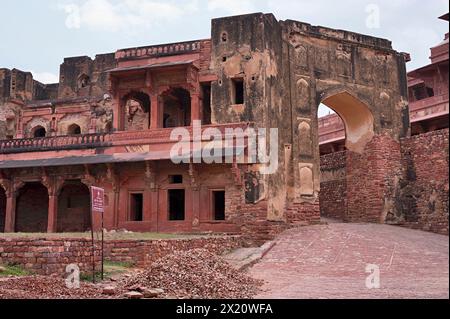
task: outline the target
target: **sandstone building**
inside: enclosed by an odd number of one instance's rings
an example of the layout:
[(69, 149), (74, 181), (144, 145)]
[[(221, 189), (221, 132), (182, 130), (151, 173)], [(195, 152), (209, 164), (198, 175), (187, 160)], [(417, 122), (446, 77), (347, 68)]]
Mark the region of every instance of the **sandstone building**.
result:
[[(323, 103), (334, 109), (345, 122), (346, 174), (345, 219), (349, 221), (386, 222), (390, 216), (405, 216), (403, 192), (404, 166), (401, 149), (401, 139), (409, 137), (408, 80), (405, 65), (406, 55), (393, 50), (388, 40), (291, 21), (279, 21), (271, 14), (256, 14), (213, 19), (210, 39), (126, 49), (90, 57), (66, 58), (60, 66), (60, 83), (47, 85), (35, 81), (30, 73), (0, 68), (0, 232), (47, 232), (85, 231), (91, 228), (89, 186), (100, 186), (106, 189), (106, 228), (161, 232), (239, 232), (262, 240), (291, 224), (320, 222), (320, 167), (318, 106)], [(214, 127), (224, 133), (227, 128), (278, 128), (278, 166), (275, 174), (260, 174), (262, 163), (234, 162), (223, 164), (190, 163), (174, 165), (169, 155), (175, 142), (169, 138), (174, 128), (185, 127), (192, 131), (193, 122), (201, 120), (203, 132)]]

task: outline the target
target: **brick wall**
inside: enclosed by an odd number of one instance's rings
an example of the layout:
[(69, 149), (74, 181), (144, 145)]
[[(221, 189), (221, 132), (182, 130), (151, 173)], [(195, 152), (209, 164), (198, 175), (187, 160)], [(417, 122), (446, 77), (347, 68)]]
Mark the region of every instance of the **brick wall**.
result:
[(347, 192), (346, 169), (346, 151), (342, 152), (337, 152), (321, 156), (321, 180), (320, 203), (320, 211), (322, 216), (341, 220), (345, 218), (347, 209)]
[[(59, 274), (63, 275), (68, 264), (77, 264), (83, 272), (90, 271), (92, 266), (92, 247), (89, 239), (32, 239), (28, 238), (14, 239), (0, 239), (0, 264), (17, 264), (35, 273), (44, 275)], [(185, 251), (198, 248), (204, 248), (218, 255), (241, 246), (241, 238), (237, 236), (225, 236), (223, 237), (202, 237), (190, 239), (157, 240), (141, 241), (131, 240), (109, 241), (105, 242), (105, 259), (110, 261), (131, 262), (137, 266), (143, 267), (168, 254), (177, 251)], [(99, 269), (100, 255), (99, 244), (96, 244), (96, 255), (97, 269)]]
[(402, 190), (400, 195), (403, 215), (389, 221), (391, 223), (443, 234), (449, 234), (449, 225), (448, 223), (449, 213), (449, 129), (445, 129), (403, 139), (401, 140), (402, 153), (403, 177), (401, 181)]

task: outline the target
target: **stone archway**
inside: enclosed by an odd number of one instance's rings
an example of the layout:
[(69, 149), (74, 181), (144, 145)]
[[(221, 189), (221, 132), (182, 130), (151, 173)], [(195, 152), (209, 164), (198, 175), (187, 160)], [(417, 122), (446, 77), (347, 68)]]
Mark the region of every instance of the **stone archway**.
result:
[(58, 232), (83, 232), (88, 231), (91, 227), (90, 204), (90, 194), (89, 189), (86, 185), (79, 181), (69, 181), (64, 184), (59, 193), (58, 200), (57, 231)]
[(345, 90), (340, 92), (332, 94), (328, 94), (321, 102), (337, 113), (344, 123), (346, 131), (346, 148), (357, 153), (362, 153), (368, 142), (370, 142), (374, 136), (374, 118), (372, 113), (367, 104), (362, 101)]
[[(320, 154), (320, 189), (319, 200), (321, 217), (325, 217), (340, 220), (349, 220), (349, 194), (354, 197), (356, 193), (358, 197), (364, 193), (364, 189), (353, 189), (366, 183), (362, 180), (355, 181), (352, 177), (352, 172), (347, 170), (353, 167), (352, 163), (347, 163), (348, 158), (347, 155), (350, 151), (362, 155), (366, 146), (374, 138), (374, 117), (372, 112), (367, 104), (346, 90), (335, 91), (335, 89), (322, 94), (321, 104), (325, 105), (336, 113), (337, 117), (332, 117), (324, 122), (330, 127), (343, 125), (345, 132), (345, 147), (339, 142), (339, 151), (334, 151), (325, 155)], [(369, 165), (364, 169), (370, 169)]]
[[(341, 200), (341, 212), (335, 215), (342, 216), (343, 221), (352, 222), (369, 222), (384, 223), (386, 215), (395, 209), (395, 199), (396, 177), (400, 173), (399, 143), (390, 136), (376, 131), (376, 121), (372, 106), (356, 94), (346, 89), (332, 89), (322, 92), (320, 102), (336, 112), (344, 124), (346, 136), (345, 145), (345, 152), (336, 153), (332, 161), (339, 162), (333, 174), (344, 176), (333, 176), (334, 180), (333, 189), (327, 189), (323, 182), (330, 177), (322, 173), (319, 201), (319, 205), (327, 204), (323, 200), (329, 195), (328, 202), (336, 204), (336, 200)], [(318, 142), (314, 146), (314, 157), (318, 159), (317, 164), (321, 162)], [(321, 207), (320, 211), (324, 213), (325, 207)], [(320, 169), (316, 170), (320, 177)], [(331, 190), (330, 194), (323, 193)], [(337, 195), (338, 189), (342, 192)]]
[(17, 232), (32, 233), (46, 233), (48, 228), (48, 214), (49, 200), (47, 187), (38, 182), (33, 182), (27, 183), (19, 190), (16, 203), (16, 212), (15, 231)]

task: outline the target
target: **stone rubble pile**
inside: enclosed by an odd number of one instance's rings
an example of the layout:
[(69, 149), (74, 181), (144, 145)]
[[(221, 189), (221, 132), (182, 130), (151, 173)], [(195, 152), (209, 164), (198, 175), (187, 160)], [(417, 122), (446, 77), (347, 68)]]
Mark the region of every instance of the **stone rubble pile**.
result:
[(242, 272), (235, 269), (220, 257), (202, 249), (195, 249), (190, 251), (178, 252), (168, 255), (158, 260), (145, 270), (137, 270), (112, 278), (108, 281), (96, 285), (86, 282), (81, 282), (79, 289), (67, 289), (65, 280), (57, 276), (33, 276), (0, 278), (0, 299), (124, 299), (151, 299), (155, 298), (168, 299), (249, 299), (253, 297), (259, 292), (262, 282), (251, 278)]
[(118, 282), (118, 286), (122, 287), (126, 290), (137, 292), (143, 295), (151, 295), (151, 291), (155, 292), (154, 286), (163, 290), (157, 290), (154, 297), (162, 298), (191, 299), (249, 299), (257, 294), (262, 283), (233, 268), (225, 261), (221, 258), (203, 249), (196, 249), (190, 251), (174, 253), (166, 256), (153, 263), (149, 269), (134, 274), (130, 277), (124, 277)]
[(101, 289), (97, 286), (91, 283), (81, 282), (79, 289), (69, 289), (66, 285), (65, 280), (54, 276), (28, 276), (26, 277), (22, 277), (6, 278), (0, 279), (0, 299), (97, 299), (101, 298), (105, 299)]

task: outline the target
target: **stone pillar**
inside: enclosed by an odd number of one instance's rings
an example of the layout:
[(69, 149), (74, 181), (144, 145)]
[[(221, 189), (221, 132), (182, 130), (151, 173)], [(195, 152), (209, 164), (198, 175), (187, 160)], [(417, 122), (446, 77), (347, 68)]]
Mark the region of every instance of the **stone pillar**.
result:
[(200, 198), (201, 200), (200, 193), (200, 188), (197, 168), (192, 162), (189, 166), (189, 173), (192, 190), (192, 224), (193, 230), (197, 230), (199, 228), (200, 224)]
[(117, 186), (115, 186), (113, 191), (114, 195), (114, 205), (113, 209), (114, 219), (114, 226), (117, 230), (119, 227), (119, 208), (120, 192), (120, 188)]
[(120, 98), (118, 94), (117, 93), (114, 97), (113, 104), (113, 115), (114, 113), (113, 120), (113, 125), (114, 129), (118, 131), (122, 130), (121, 123), (122, 122), (121, 119), (122, 116), (121, 111), (121, 107)]
[(193, 214), (192, 219), (192, 224), (193, 230), (198, 230), (198, 229), (200, 225), (200, 198), (201, 200), (200, 193), (200, 187), (196, 187), (192, 189), (192, 210)]
[(160, 231), (159, 230), (159, 224), (158, 209), (159, 189), (155, 188), (150, 190), (150, 207), (151, 219), (152, 229), (156, 232)]
[(202, 111), (200, 107), (200, 98), (199, 93), (192, 93), (191, 91), (191, 125), (197, 120), (202, 120)]
[(159, 100), (159, 96), (156, 94), (152, 94), (151, 97), (151, 129), (161, 128), (163, 124), (163, 113), (162, 106)]
[(5, 222), (5, 230), (4, 228), (5, 233), (11, 233), (15, 232), (15, 221), (16, 201), (16, 196), (15, 192), (10, 192), (8, 193), (7, 194), (6, 211)]
[(49, 198), (48, 217), (48, 223), (47, 232), (50, 233), (56, 233), (57, 231), (57, 224), (58, 204), (58, 195), (52, 192), (49, 192)]

